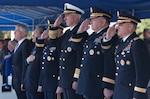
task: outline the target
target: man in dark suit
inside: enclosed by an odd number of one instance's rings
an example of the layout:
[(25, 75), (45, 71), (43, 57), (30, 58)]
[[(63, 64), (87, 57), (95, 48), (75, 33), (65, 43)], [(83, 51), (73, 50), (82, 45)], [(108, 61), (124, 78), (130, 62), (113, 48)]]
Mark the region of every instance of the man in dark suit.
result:
[[(118, 17), (117, 24), (118, 22), (118, 28), (117, 26), (118, 31), (117, 34), (120, 38), (118, 42), (116, 42), (115, 51), (116, 68), (115, 86), (114, 90), (113, 99), (147, 99), (146, 93), (146, 89), (148, 81), (150, 76), (150, 71), (149, 73), (150, 68), (149, 63), (150, 65), (148, 50), (143, 40), (141, 40), (138, 36), (135, 31), (138, 23), (140, 22), (140, 20), (133, 16), (126, 14), (120, 14)], [(115, 26), (111, 26), (108, 31), (104, 41), (108, 41), (103, 44), (106, 47), (102, 47), (105, 48), (106, 50), (112, 47), (107, 47), (107, 46), (111, 46), (112, 42), (113, 39), (111, 39), (116, 33), (116, 31)]]
[(24, 82), (26, 93), (27, 99), (44, 99), (44, 96), (42, 92), (37, 92), (38, 88), (39, 80), (40, 76), (41, 60), (43, 54), (42, 53), (44, 46), (45, 45), (41, 46), (41, 41), (37, 42), (36, 41), (37, 38), (39, 38), (46, 28), (43, 26), (37, 26), (33, 32), (32, 37), (32, 42), (36, 43), (35, 44), (35, 46), (31, 53), (31, 54), (27, 59), (27, 68), (25, 76)]
[[(83, 98), (76, 94), (75, 95), (75, 91), (76, 90), (72, 89), (73, 80), (74, 80), (73, 76), (75, 69), (76, 65), (77, 67), (77, 61), (76, 63), (77, 57), (77, 53), (76, 51), (72, 49), (71, 44), (71, 39), (72, 35), (76, 33), (80, 25), (79, 22), (82, 14), (84, 14), (84, 11), (81, 9), (71, 4), (67, 3), (65, 3), (64, 8), (64, 19), (66, 23), (67, 26), (72, 27), (63, 34), (59, 39), (59, 43), (61, 44), (61, 50), (59, 63), (60, 73), (60, 78), (59, 85), (56, 92), (59, 93), (61, 93), (63, 90), (64, 99), (78, 99)], [(61, 14), (57, 19), (56, 25), (55, 23), (54, 26), (55, 27), (59, 26), (62, 21), (63, 20)]]
[(28, 34), (28, 27), (26, 25), (22, 24), (18, 24), (15, 29), (15, 33), (14, 31), (15, 36), (15, 40), (19, 41), (18, 42), (15, 48), (14, 52), (13, 61), (12, 59), (13, 68), (12, 75), (13, 81), (12, 79), (13, 83), (13, 88), (14, 88), (17, 95), (18, 99), (26, 99), (26, 96), (24, 88), (24, 78), (26, 70), (27, 67), (25, 63), (26, 59), (29, 55), (31, 51), (31, 49), (32, 49), (30, 45), (32, 43), (26, 38)]
[[(81, 61), (80, 68), (76, 68), (76, 71), (74, 77), (76, 77), (78, 79), (77, 84), (78, 84), (76, 93), (85, 96), (86, 99), (104, 99), (104, 95), (106, 98), (106, 99), (110, 99), (113, 93), (114, 80), (115, 68), (113, 57), (113, 54), (111, 57), (111, 54), (106, 54), (102, 53), (101, 42), (109, 26), (110, 21), (109, 21), (112, 16), (107, 12), (101, 9), (94, 7), (90, 7), (90, 19), (87, 19), (81, 24), (79, 29), (77, 33), (72, 37), (72, 41), (80, 46), (81, 44), (80, 40), (82, 39), (86, 39), (86, 40), (82, 46), (81, 46), (83, 50), (82, 51)], [(91, 27), (94, 32), (89, 36), (85, 38), (81, 35), (84, 35), (89, 27), (90, 24), (91, 26)]]

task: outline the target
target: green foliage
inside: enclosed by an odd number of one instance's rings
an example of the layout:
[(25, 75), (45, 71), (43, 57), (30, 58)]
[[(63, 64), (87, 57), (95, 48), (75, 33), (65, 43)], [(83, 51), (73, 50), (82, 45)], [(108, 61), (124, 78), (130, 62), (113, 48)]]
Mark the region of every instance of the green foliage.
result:
[(138, 24), (137, 30), (136, 31), (138, 35), (139, 33), (142, 34), (144, 29), (146, 28), (150, 28), (150, 19), (143, 19), (142, 18), (141, 23)]
[(11, 35), (10, 31), (0, 31), (0, 38), (5, 39), (6, 38), (10, 38), (11, 36)]

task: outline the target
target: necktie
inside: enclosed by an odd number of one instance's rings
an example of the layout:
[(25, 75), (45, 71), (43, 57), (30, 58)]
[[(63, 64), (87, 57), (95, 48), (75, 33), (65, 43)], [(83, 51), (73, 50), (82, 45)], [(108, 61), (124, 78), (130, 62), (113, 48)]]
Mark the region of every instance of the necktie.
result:
[(19, 46), (18, 42), (15, 47), (14, 52), (15, 53)]

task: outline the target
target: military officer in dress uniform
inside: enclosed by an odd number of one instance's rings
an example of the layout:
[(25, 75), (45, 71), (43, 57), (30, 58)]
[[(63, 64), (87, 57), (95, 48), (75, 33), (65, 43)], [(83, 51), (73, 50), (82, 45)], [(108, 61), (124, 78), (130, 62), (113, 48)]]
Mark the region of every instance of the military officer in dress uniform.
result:
[[(41, 87), (43, 92), (44, 92), (44, 99), (57, 99), (55, 98), (60, 99), (56, 97), (56, 91), (58, 84), (59, 67), (59, 60), (60, 50), (60, 46), (58, 42), (57, 43), (58, 39), (56, 38), (61, 37), (59, 36), (63, 33), (62, 31), (64, 27), (64, 25), (62, 24), (56, 28), (51, 28), (52, 23), (51, 26), (49, 23), (50, 29), (50, 30), (43, 31), (45, 32), (41, 35), (41, 39), (37, 39), (41, 41), (42, 41), (44, 46), (45, 46), (43, 52), (41, 67), (40, 84)], [(48, 35), (49, 39), (48, 41), (44, 43), (44, 41), (47, 37)]]
[[(116, 70), (115, 84), (113, 99), (147, 99), (146, 96), (146, 89), (150, 73), (149, 70), (150, 70), (149, 63), (148, 49), (146, 47), (143, 40), (142, 40), (137, 36), (135, 32), (137, 25), (137, 24), (141, 21), (133, 16), (125, 14), (120, 14), (118, 17), (117, 24), (118, 22), (118, 28), (117, 26), (118, 31), (117, 33), (120, 38), (115, 47), (116, 51), (115, 49)], [(104, 47), (107, 51), (107, 49), (111, 48), (111, 41), (113, 40), (110, 40), (116, 32), (115, 26), (108, 28), (107, 34), (102, 46), (104, 45), (103, 49)]]
[(40, 37), (43, 32), (46, 28), (43, 26), (37, 26), (33, 32), (32, 38), (32, 42), (34, 42), (35, 44), (35, 46), (30, 55), (27, 59), (27, 69), (26, 71), (24, 83), (26, 92), (27, 99), (44, 99), (44, 97), (43, 93), (39, 92), (37, 92), (39, 81), (40, 75), (41, 61), (42, 53), (44, 46), (41, 41), (38, 41), (36, 42), (36, 38)]
[[(77, 67), (74, 75), (78, 80), (77, 93), (78, 94), (85, 96), (86, 99), (104, 99), (104, 97), (105, 95), (105, 98), (110, 99), (113, 93), (114, 79), (115, 71), (115, 67), (113, 57), (111, 54), (106, 54), (102, 53), (101, 49), (101, 41), (107, 30), (109, 26), (110, 22), (111, 21), (109, 21), (112, 16), (112, 15), (105, 11), (101, 9), (94, 7), (90, 7), (90, 19), (87, 19), (84, 21), (83, 22), (78, 30), (77, 34), (75, 34), (72, 38), (72, 42), (81, 45), (81, 39), (86, 39), (82, 47), (83, 49), (80, 67), (80, 69), (78, 68)], [(94, 32), (89, 36), (85, 38), (83, 36), (85, 35), (86, 31), (89, 27), (90, 24), (93, 31), (94, 29)]]
[[(71, 46), (71, 38), (73, 34), (77, 33), (77, 31), (80, 25), (79, 22), (81, 18), (81, 15), (84, 14), (84, 11), (81, 9), (80, 8), (68, 3), (65, 3), (64, 6), (64, 11), (63, 13), (65, 22), (67, 23), (65, 24), (71, 28), (65, 32), (64, 35), (63, 35), (59, 38), (59, 42), (61, 46), (60, 58), (59, 62), (60, 74), (60, 78), (59, 85), (56, 92), (59, 93), (62, 91), (64, 96), (64, 99), (78, 99), (82, 98), (82, 97), (76, 94), (75, 95), (75, 90), (72, 89), (72, 84), (74, 79), (73, 76), (75, 69), (76, 65), (77, 67), (77, 61), (76, 63), (77, 57), (77, 51), (73, 50), (73, 48)], [(61, 14), (56, 20), (56, 24), (53, 26), (55, 27), (59, 26), (60, 22), (61, 24), (63, 19)]]

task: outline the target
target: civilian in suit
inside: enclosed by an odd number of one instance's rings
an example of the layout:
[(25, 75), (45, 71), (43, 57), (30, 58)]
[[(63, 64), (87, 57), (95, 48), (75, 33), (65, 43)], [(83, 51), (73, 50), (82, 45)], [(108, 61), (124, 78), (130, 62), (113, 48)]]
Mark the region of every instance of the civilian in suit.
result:
[[(77, 66), (77, 51), (73, 50), (71, 46), (71, 38), (73, 34), (77, 33), (77, 31), (80, 25), (79, 22), (82, 14), (84, 14), (84, 11), (81, 9), (71, 4), (67, 3), (65, 3), (64, 6), (64, 19), (66, 23), (67, 26), (72, 27), (64, 33), (59, 39), (59, 42), (61, 46), (60, 59), (59, 58), (60, 78), (59, 85), (56, 92), (59, 93), (61, 93), (62, 90), (63, 92), (64, 99), (78, 99), (82, 98), (82, 97), (76, 94), (75, 95), (75, 91), (72, 87), (73, 82), (74, 78), (73, 75), (75, 71), (75, 67)], [(59, 26), (63, 19), (61, 15), (57, 18), (56, 22), (57, 21), (55, 25), (54, 23), (54, 27), (55, 27)]]
[[(139, 38), (135, 31), (136, 31), (137, 24), (141, 21), (135, 17), (124, 13), (125, 14), (120, 14), (118, 17), (117, 24), (118, 22), (118, 28), (117, 26), (118, 31), (117, 33), (120, 38), (116, 43), (115, 50), (116, 69), (115, 85), (114, 90), (113, 99), (147, 99), (146, 89), (150, 75), (150, 71), (149, 73), (150, 68), (149, 63), (150, 65), (148, 50), (143, 40)], [(103, 45), (105, 50), (110, 50), (108, 49), (114, 46), (111, 46), (113, 38), (112, 40), (111, 38), (116, 34), (116, 30), (115, 26), (113, 26), (108, 29), (104, 42), (105, 41)]]
[(36, 39), (39, 38), (46, 28), (43, 26), (37, 26), (33, 32), (32, 38), (32, 42), (36, 43), (35, 44), (35, 46), (30, 55), (27, 59), (27, 68), (25, 76), (24, 82), (26, 93), (27, 99), (44, 99), (44, 96), (42, 92), (37, 92), (38, 88), (39, 81), (40, 75), (41, 62), (43, 47), (44, 49), (44, 45), (42, 46), (41, 47), (41, 42), (36, 42)]
[(27, 38), (28, 32), (28, 27), (26, 25), (22, 24), (18, 24), (15, 29), (15, 33), (14, 31), (15, 36), (15, 40), (19, 41), (18, 42), (15, 48), (14, 52), (13, 61), (12, 59), (13, 69), (13, 74), (12, 76), (13, 80), (12, 78), (13, 84), (13, 88), (14, 88), (17, 95), (18, 99), (26, 99), (26, 95), (24, 87), (24, 78), (27, 66), (26, 65), (26, 59), (29, 55), (31, 52), (32, 48), (31, 45), (30, 47), (31, 43)]
[[(115, 75), (115, 66), (113, 58), (113, 55), (109, 54), (102, 53), (101, 42), (109, 26), (110, 21), (109, 21), (112, 16), (107, 12), (99, 8), (94, 7), (90, 7), (90, 19), (91, 20), (87, 19), (81, 24), (79, 29), (78, 30), (77, 34), (76, 34), (72, 37), (72, 41), (82, 47), (82, 54), (81, 59), (80, 68), (76, 68), (76, 71), (74, 75), (78, 80), (77, 81), (77, 88), (76, 93), (81, 95), (85, 96), (85, 99), (104, 99), (104, 95), (106, 99), (110, 99), (113, 93), (114, 79)], [(89, 24), (90, 24), (93, 31), (94, 31), (90, 36), (84, 37), (83, 36), (89, 28)], [(86, 39), (82, 46), (80, 41), (83, 39)], [(78, 46), (77, 50), (79, 48)]]

